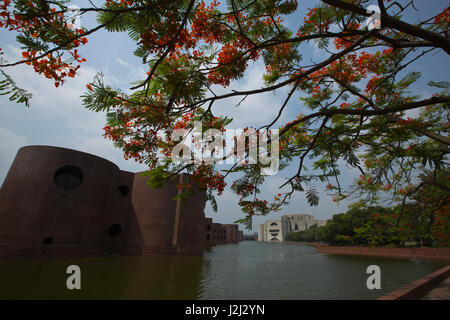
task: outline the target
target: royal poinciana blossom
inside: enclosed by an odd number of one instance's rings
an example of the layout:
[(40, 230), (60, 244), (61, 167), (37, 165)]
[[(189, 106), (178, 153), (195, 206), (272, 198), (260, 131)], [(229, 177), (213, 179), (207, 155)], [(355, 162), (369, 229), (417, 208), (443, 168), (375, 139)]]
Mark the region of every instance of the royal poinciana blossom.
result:
[[(19, 63), (25, 63), (32, 66), (37, 73), (42, 74), (49, 79), (53, 79), (56, 87), (62, 84), (65, 77), (74, 77), (80, 65), (78, 64), (87, 60), (80, 57), (76, 48), (81, 45), (85, 45), (88, 41), (84, 34), (84, 30), (80, 28), (70, 28), (64, 15), (67, 10), (64, 6), (51, 5), (45, 1), (20, 1), (12, 3), (8, 0), (0, 2), (0, 27), (20, 33), (17, 40), (24, 45), (22, 54), (23, 60)], [(2, 66), (13, 66), (18, 62), (9, 64), (6, 63)]]
[[(112, 32), (126, 32), (136, 43), (135, 53), (148, 68), (147, 78), (136, 80), (128, 90), (110, 86), (100, 73), (89, 85), (82, 101), (90, 111), (108, 111), (105, 135), (124, 151), (125, 158), (145, 163), (149, 168), (149, 179), (154, 187), (182, 171), (190, 172), (198, 184), (207, 189), (208, 199), (214, 202), (214, 192), (221, 194), (226, 186), (224, 180), (230, 172), (241, 173), (241, 177), (232, 183), (231, 189), (239, 196), (244, 218), (240, 221), (250, 226), (252, 215), (269, 213), (287, 203), (294, 192), (306, 192), (310, 205), (318, 204), (317, 182), (327, 182), (327, 189), (337, 201), (350, 196), (364, 196), (377, 202), (382, 195), (400, 203), (403, 211), (411, 201), (418, 201), (435, 213), (448, 207), (448, 174), (447, 157), (449, 145), (448, 130), (449, 83), (423, 79), (429, 83), (433, 96), (421, 96), (410, 92), (411, 85), (422, 76), (417, 64), (441, 50), (448, 58), (450, 47), (448, 35), (450, 16), (449, 7), (436, 8), (436, 13), (416, 21), (401, 20), (414, 6), (414, 1), (378, 1), (379, 20), (369, 31), (366, 21), (374, 14), (365, 10), (371, 1), (359, 0), (325, 0), (317, 7), (308, 9), (305, 16), (300, 16), (298, 0), (228, 0), (225, 5), (215, 1), (177, 0), (105, 1), (102, 6), (79, 8), (79, 14), (96, 13), (99, 25), (91, 29), (70, 29), (64, 21), (65, 1), (4, 1), (0, 2), (0, 26), (19, 33), (18, 41), (23, 45), (23, 60), (1, 66), (3, 70), (21, 63), (33, 65), (35, 71), (53, 79), (58, 87), (66, 76), (73, 77), (83, 60), (76, 48), (87, 43), (90, 34), (102, 29)], [(284, 101), (277, 107), (278, 115), (259, 130), (273, 129), (297, 92), (302, 93), (301, 101), (296, 103), (299, 117), (280, 127), (280, 168), (292, 168), (292, 163), (300, 160), (295, 173), (286, 179), (279, 192), (271, 199), (259, 199), (258, 195), (265, 178), (259, 174), (262, 164), (237, 163), (228, 170), (209, 164), (175, 164), (168, 156), (179, 141), (171, 141), (173, 129), (191, 129), (195, 121), (202, 121), (204, 131), (213, 128), (223, 131), (231, 120), (215, 112), (215, 103), (220, 100), (260, 94), (282, 88), (288, 89)], [(246, 71), (251, 64), (262, 61), (265, 65), (265, 87), (219, 94), (215, 92), (216, 85), (228, 88), (234, 81), (246, 77)], [(339, 182), (341, 160), (362, 173), (353, 186), (344, 186)], [(313, 41), (324, 53), (325, 59), (317, 62), (303, 61), (302, 54)], [(432, 200), (418, 195), (442, 176), (447, 178), (434, 186)], [(433, 173), (424, 185), (418, 177), (426, 169)], [(299, 23), (294, 29), (287, 28), (289, 18)], [(417, 116), (408, 118), (404, 113), (414, 109)], [(311, 163), (305, 172), (305, 160)], [(183, 189), (192, 190), (191, 186), (182, 185)]]

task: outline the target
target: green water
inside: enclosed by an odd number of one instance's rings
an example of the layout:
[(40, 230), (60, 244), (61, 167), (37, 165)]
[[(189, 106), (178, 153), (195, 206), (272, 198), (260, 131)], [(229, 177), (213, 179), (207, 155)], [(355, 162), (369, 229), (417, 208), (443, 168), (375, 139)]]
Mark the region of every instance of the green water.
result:
[[(333, 255), (317, 253), (316, 248), (307, 246), (245, 241), (240, 243), (217, 246), (206, 252), (200, 257), (121, 257), (31, 260), (27, 259), (9, 260), (5, 259), (0, 261), (0, 299), (373, 299), (397, 289), (444, 266), (445, 262), (423, 260)], [(375, 264), (381, 268), (381, 290), (368, 290), (365, 282), (369, 276), (366, 272), (367, 266)], [(69, 276), (66, 272), (67, 267), (74, 264), (81, 268), (81, 290), (67, 290), (66, 281)]]

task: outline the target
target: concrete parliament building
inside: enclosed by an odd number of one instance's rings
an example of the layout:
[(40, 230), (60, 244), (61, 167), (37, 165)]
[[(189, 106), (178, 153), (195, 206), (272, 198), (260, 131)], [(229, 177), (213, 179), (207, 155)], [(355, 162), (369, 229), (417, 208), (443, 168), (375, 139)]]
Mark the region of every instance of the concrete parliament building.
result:
[[(212, 224), (212, 219), (204, 216), (205, 200), (205, 192), (195, 189), (195, 195), (184, 202), (174, 199), (178, 191), (176, 187), (180, 181), (188, 181), (190, 177), (186, 174), (182, 174), (167, 182), (162, 188), (152, 189), (146, 184), (147, 178), (141, 174), (121, 170), (114, 163), (94, 155), (70, 149), (48, 146), (27, 146), (20, 148), (0, 189), (0, 256), (21, 257), (60, 257), (116, 255), (120, 256), (165, 254), (174, 255), (201, 255), (205, 247), (219, 244), (236, 243), (242, 239), (242, 234), (235, 225)], [(217, 230), (213, 235), (211, 230)]]
[(258, 224), (258, 241), (276, 242), (280, 242), (284, 241), (284, 238), (287, 233), (306, 230), (315, 225), (320, 226), (324, 226), (327, 221), (325, 220), (318, 220), (313, 217), (315, 216), (304, 214), (293, 214), (291, 215), (283, 215), (280, 220), (271, 220), (267, 221), (263, 224)]

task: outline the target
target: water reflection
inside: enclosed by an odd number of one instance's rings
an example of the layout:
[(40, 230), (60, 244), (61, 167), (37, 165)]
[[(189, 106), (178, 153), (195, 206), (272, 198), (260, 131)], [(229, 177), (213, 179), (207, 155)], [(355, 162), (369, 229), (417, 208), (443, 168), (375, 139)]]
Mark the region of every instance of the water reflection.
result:
[[(2, 260), (0, 266), (0, 299), (197, 299), (199, 295), (199, 287), (201, 270), (203, 263), (203, 257), (178, 257), (156, 256), (154, 257), (126, 257), (30, 260)], [(66, 286), (66, 267), (74, 263), (81, 267), (81, 290), (68, 290)]]
[[(444, 266), (446, 262), (419, 260), (319, 254), (314, 247), (299, 245), (276, 244), (249, 241), (236, 244), (218, 246), (206, 251), (202, 257), (125, 257), (33, 260), (0, 260), (0, 299), (373, 299), (397, 289)], [(380, 265), (382, 290), (368, 290), (366, 286), (366, 267), (373, 264)], [(66, 285), (66, 267), (72, 264), (80, 265), (81, 271), (81, 290), (67, 290)]]
[[(202, 271), (202, 282), (201, 299), (355, 299), (373, 299), (391, 292), (444, 266), (446, 262), (419, 260), (321, 254), (313, 247), (301, 245), (294, 245), (254, 242), (249, 241), (234, 245), (218, 246), (211, 252), (204, 254), (204, 259), (209, 262), (209, 266)], [(366, 272), (368, 266), (373, 264), (380, 265), (382, 290), (367, 290), (366, 281), (369, 276)]]

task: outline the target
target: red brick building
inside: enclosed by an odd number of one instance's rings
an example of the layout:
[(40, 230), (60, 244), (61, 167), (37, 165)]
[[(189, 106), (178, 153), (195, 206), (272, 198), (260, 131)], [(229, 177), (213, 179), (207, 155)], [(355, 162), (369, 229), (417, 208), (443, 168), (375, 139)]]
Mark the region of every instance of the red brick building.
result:
[(204, 193), (199, 191), (185, 203), (175, 201), (179, 176), (167, 183), (163, 188), (153, 189), (146, 185), (146, 178), (139, 173), (133, 173), (120, 170), (114, 163), (93, 155), (69, 149), (45, 146), (27, 146), (19, 150), (0, 191), (0, 256), (94, 256), (107, 254), (128, 255), (159, 254), (201, 254), (204, 247)]
[(205, 241), (206, 239), (205, 245), (208, 247), (214, 246), (220, 244), (238, 243), (238, 242), (243, 240), (242, 231), (238, 231), (238, 225), (234, 224), (226, 224), (214, 223), (212, 218), (205, 218)]
[(114, 163), (99, 157), (75, 150), (46, 146), (29, 146), (19, 149), (0, 191), (0, 256), (21, 256), (32, 257), (55, 256), (67, 257), (80, 256), (171, 254), (192, 255), (200, 255), (206, 246), (224, 243), (222, 226), (204, 217), (205, 198), (203, 192), (199, 190), (185, 202), (172, 200), (178, 193), (176, 186), (181, 179), (190, 179), (186, 174), (175, 177), (161, 188), (152, 189), (146, 184), (147, 178), (140, 173), (134, 173), (120, 170)]

